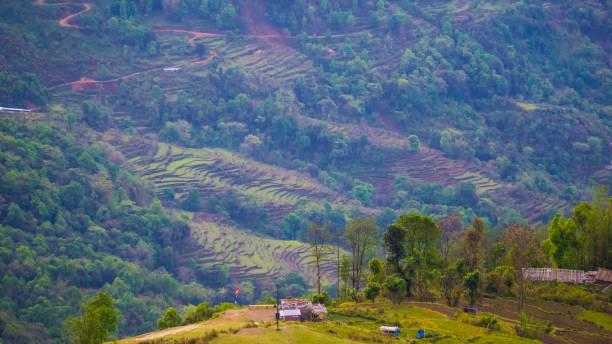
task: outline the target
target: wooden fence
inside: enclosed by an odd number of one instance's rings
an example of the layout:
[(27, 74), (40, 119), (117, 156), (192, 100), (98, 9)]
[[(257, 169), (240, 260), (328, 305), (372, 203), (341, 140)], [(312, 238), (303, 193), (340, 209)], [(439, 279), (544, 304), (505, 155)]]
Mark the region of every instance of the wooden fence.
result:
[(586, 278), (585, 272), (581, 270), (558, 269), (546, 268), (523, 268), (523, 274), (524, 278), (534, 281), (555, 281), (555, 280), (568, 283), (583, 283)]

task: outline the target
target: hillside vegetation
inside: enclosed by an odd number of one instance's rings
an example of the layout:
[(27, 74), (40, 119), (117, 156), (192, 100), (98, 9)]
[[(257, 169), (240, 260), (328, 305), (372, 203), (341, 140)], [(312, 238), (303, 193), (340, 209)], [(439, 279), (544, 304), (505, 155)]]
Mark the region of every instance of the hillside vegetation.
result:
[[(610, 266), (608, 190), (599, 186), (611, 186), (612, 94), (610, 59), (610, 1), (346, 0), (289, 1), (267, 0), (3, 0), (0, 7), (0, 103), (2, 107), (28, 107), (33, 114), (1, 113), (0, 123), (0, 338), (15, 343), (70, 341), (62, 327), (66, 317), (79, 314), (81, 303), (101, 290), (111, 295), (120, 311), (116, 334), (119, 338), (153, 330), (166, 309), (173, 306), (184, 316), (205, 299), (214, 304), (233, 301), (233, 288), (240, 286), (240, 304), (267, 300), (276, 281), (293, 297), (310, 293), (317, 283), (307, 224), (316, 222), (332, 235), (333, 252), (322, 261), (322, 288), (333, 296), (359, 300), (368, 275), (355, 272), (354, 254), (343, 233), (355, 219), (369, 217), (383, 230), (404, 214), (423, 214), (433, 222), (457, 213), (460, 229), (474, 221), (486, 236), (483, 245), (492, 294), (517, 295), (516, 278), (505, 288), (511, 248), (499, 244), (503, 229), (514, 223), (535, 225), (534, 242), (541, 243), (534, 265), (586, 269)], [(441, 298), (449, 267), (432, 255), (421, 263), (395, 261), (395, 270), (408, 284), (404, 294), (427, 298)], [(351, 330), (330, 328), (317, 324), (287, 328), (294, 338), (328, 338), (335, 330), (346, 341)], [(383, 259), (383, 231), (377, 230), (371, 251), (363, 252), (362, 263), (375, 256)], [(609, 319), (584, 312), (581, 318), (607, 325)], [(594, 301), (581, 304), (590, 310), (608, 309)], [(551, 300), (567, 301), (553, 291), (545, 291)], [(439, 336), (452, 335), (453, 321)], [(346, 254), (345, 271), (340, 277), (342, 256)], [(434, 235), (438, 251), (444, 237)], [(267, 329), (262, 332), (274, 339), (278, 334)], [(466, 272), (458, 262), (454, 271)]]

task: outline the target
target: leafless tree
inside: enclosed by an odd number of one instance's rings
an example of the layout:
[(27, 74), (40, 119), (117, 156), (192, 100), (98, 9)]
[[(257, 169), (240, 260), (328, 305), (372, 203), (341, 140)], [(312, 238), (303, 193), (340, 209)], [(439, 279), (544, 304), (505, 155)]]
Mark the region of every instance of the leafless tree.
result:
[(534, 230), (530, 227), (526, 225), (518, 224), (515, 223), (505, 226), (502, 239), (509, 253), (509, 258), (518, 275), (519, 290), (518, 297), (518, 306), (519, 314), (522, 310), (525, 297), (524, 292), (524, 279), (523, 268), (529, 267), (537, 258), (538, 250), (538, 242), (535, 237)]

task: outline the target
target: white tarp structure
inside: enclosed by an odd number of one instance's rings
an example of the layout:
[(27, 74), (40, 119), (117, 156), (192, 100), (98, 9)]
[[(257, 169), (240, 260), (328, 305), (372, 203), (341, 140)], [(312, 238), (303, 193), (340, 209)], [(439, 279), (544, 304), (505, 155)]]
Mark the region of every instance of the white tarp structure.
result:
[(399, 335), (399, 329), (398, 327), (386, 326), (382, 326), (378, 329), (382, 332), (386, 334), (393, 334), (397, 336)]

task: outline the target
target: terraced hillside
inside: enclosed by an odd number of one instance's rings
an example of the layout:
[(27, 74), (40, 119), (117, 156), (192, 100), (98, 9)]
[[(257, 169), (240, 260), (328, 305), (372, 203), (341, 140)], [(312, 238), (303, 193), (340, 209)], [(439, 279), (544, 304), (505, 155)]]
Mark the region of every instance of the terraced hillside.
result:
[[(263, 238), (242, 230), (235, 229), (229, 226), (203, 220), (193, 220), (190, 225), (193, 239), (192, 249), (180, 257), (180, 263), (186, 265), (188, 260), (193, 259), (199, 264), (209, 263), (212, 268), (220, 270), (224, 264), (228, 264), (230, 276), (235, 280), (242, 281), (260, 281), (266, 284), (291, 272), (296, 272), (314, 283), (314, 270), (312, 266), (312, 257), (310, 253), (310, 248), (307, 244), (296, 241), (288, 241)], [(335, 282), (335, 273), (334, 266), (328, 259), (322, 266), (323, 277), (326, 283)]]
[[(241, 194), (252, 196), (267, 208), (271, 220), (276, 222), (293, 209), (298, 201), (305, 199), (321, 204), (326, 201), (332, 203), (348, 203), (348, 199), (344, 198), (312, 178), (296, 172), (248, 160), (235, 153), (220, 148), (189, 149), (165, 143), (158, 143), (156, 153), (150, 157), (140, 155), (130, 158), (124, 166), (144, 177), (155, 185), (160, 197), (165, 188), (173, 188), (178, 198), (193, 188), (198, 189), (201, 195), (213, 194), (232, 189)], [(128, 141), (125, 145), (119, 148), (129, 157), (134, 154), (129, 151), (135, 148), (132, 142)]]
[[(308, 77), (317, 72), (315, 61), (297, 48), (299, 37), (285, 33), (281, 34), (260, 16), (252, 19), (253, 11), (261, 11), (256, 2), (249, 3), (242, 9), (247, 17), (247, 31), (239, 34), (220, 31), (154, 24), (152, 20), (152, 29), (157, 37), (161, 54), (154, 59), (158, 61), (157, 66), (107, 80), (112, 81), (133, 79), (152, 80), (162, 87), (165, 94), (171, 98), (188, 83), (196, 81), (192, 78), (209, 74), (208, 64), (212, 63), (223, 68), (238, 67), (254, 76), (285, 87), (291, 85), (290, 81), (298, 77)], [(297, 114), (299, 124), (325, 124), (331, 132), (339, 132), (356, 139), (366, 134), (372, 145), (405, 152), (385, 160), (381, 166), (361, 166), (350, 172), (351, 176), (373, 184), (377, 199), (384, 200), (390, 193), (394, 178), (400, 176), (415, 178), (428, 183), (440, 183), (445, 186), (466, 182), (474, 184), (479, 195), (490, 197), (492, 201), (508, 203), (519, 210), (523, 216), (531, 220), (545, 219), (551, 212), (568, 210), (568, 203), (555, 196), (531, 190), (530, 198), (516, 201), (508, 195), (515, 183), (501, 181), (490, 171), (491, 166), (446, 157), (439, 151), (422, 145), (418, 153), (407, 153), (407, 137), (385, 120), (378, 120), (382, 127), (376, 128), (373, 123), (347, 124), (320, 120)], [(176, 187), (179, 193), (185, 192), (181, 182), (201, 180), (205, 186), (198, 187), (204, 192), (213, 190), (215, 185), (225, 188), (238, 181), (237, 191), (257, 196), (258, 200), (266, 203), (275, 221), (283, 216), (300, 197), (308, 197), (314, 200), (326, 199), (328, 190), (323, 192), (294, 185), (289, 188), (297, 192), (289, 194), (273, 184), (273, 178), (265, 180), (258, 168), (258, 182), (251, 186), (240, 185), (254, 180), (239, 181), (242, 177), (236, 174), (237, 167), (231, 164), (216, 164), (213, 180), (205, 173), (198, 176), (193, 175), (197, 169), (211, 170), (203, 161), (175, 160), (170, 171), (150, 170), (144, 161), (133, 161), (135, 172), (149, 176), (160, 187)], [(378, 48), (369, 50), (371, 63), (368, 67), (370, 72), (390, 73), (397, 70), (405, 47), (411, 47), (424, 36), (434, 34), (435, 28), (430, 19), (424, 20), (415, 13), (407, 13), (407, 20), (412, 23), (404, 27), (400, 38), (388, 42), (376, 40), (382, 28), (373, 28), (363, 16), (357, 16), (355, 24), (346, 32), (322, 35), (310, 34), (307, 39), (336, 50), (340, 54), (347, 41), (372, 40)], [(479, 21), (499, 14), (503, 6), (496, 4), (474, 7), (463, 1), (453, 1), (425, 7), (421, 12), (428, 16), (435, 17), (454, 12), (453, 21), (460, 25), (477, 25)], [(147, 112), (131, 115), (130, 121), (140, 135), (151, 131)], [(69, 93), (61, 88), (55, 91), (58, 100), (72, 102), (78, 98), (75, 94), (91, 91), (73, 86)], [(198, 43), (205, 45), (209, 53), (201, 58), (186, 57), (185, 53), (193, 50)], [(162, 66), (177, 66), (182, 68), (179, 76), (161, 72)], [(114, 123), (120, 126), (125, 122), (122, 113), (117, 111)], [(389, 11), (401, 11), (399, 5), (391, 4)], [(187, 167), (177, 172), (176, 168), (183, 165)], [(83, 86), (83, 82), (77, 81), (78, 86)], [(337, 202), (335, 195), (330, 201)], [(185, 158), (193, 156), (191, 151)]]
[(298, 122), (302, 125), (325, 125), (330, 132), (338, 132), (353, 138), (367, 137), (368, 141), (374, 146), (399, 152), (391, 159), (383, 159), (380, 164), (359, 167), (351, 172), (353, 176), (370, 183), (376, 188), (376, 195), (379, 199), (384, 200), (390, 197), (395, 177), (408, 177), (418, 179), (428, 183), (439, 183), (443, 185), (456, 185), (461, 182), (469, 182), (475, 185), (478, 194), (489, 196), (492, 200), (504, 204), (511, 204), (525, 214), (530, 221), (536, 221), (556, 211), (567, 212), (571, 207), (569, 203), (556, 197), (533, 190), (532, 196), (525, 202), (515, 202), (508, 194), (515, 184), (498, 180), (482, 168), (473, 163), (467, 161), (447, 158), (440, 150), (430, 148), (421, 143), (420, 147), (417, 152), (409, 152), (407, 136), (397, 131), (383, 127), (373, 127), (364, 123), (358, 125), (350, 123), (339, 123), (300, 116)]
[(231, 38), (223, 34), (198, 32), (178, 29), (169, 29), (165, 28), (156, 30), (162, 48), (170, 46), (177, 35), (191, 36), (188, 42), (192, 46), (200, 43), (206, 45), (209, 50), (214, 51), (215, 56), (222, 61), (225, 67), (239, 66), (252, 73), (266, 76), (279, 81), (287, 81), (298, 76), (302, 76), (312, 72), (312, 62), (300, 52), (284, 44), (277, 44), (271, 45), (266, 43), (267, 35), (241, 35)]

